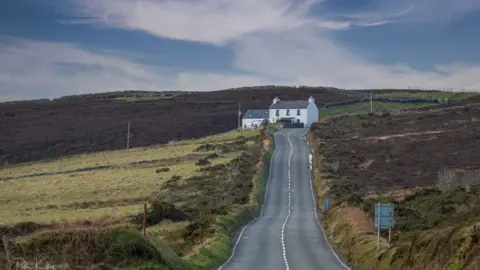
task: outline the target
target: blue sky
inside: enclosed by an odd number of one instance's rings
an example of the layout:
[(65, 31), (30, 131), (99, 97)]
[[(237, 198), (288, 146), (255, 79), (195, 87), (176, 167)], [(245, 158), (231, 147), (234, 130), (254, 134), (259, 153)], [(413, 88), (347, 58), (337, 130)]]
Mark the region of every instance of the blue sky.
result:
[(480, 1), (475, 0), (204, 0), (8, 0), (1, 3), (0, 14), (0, 100), (11, 100), (35, 98), (50, 98), (64, 95), (132, 89), (153, 90), (210, 90), (266, 84), (331, 86), (353, 89), (360, 88), (390, 88), (411, 86), (431, 88), (480, 89)]

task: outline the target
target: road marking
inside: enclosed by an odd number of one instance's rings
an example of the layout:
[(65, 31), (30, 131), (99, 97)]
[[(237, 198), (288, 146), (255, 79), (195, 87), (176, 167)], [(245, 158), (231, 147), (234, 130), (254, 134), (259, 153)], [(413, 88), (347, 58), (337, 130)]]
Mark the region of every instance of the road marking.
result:
[(244, 226), (241, 231), (234, 246), (232, 250), (232, 254), (231, 255), (225, 263), (220, 266), (217, 270), (221, 270), (224, 267), (232, 260), (235, 255), (236, 250), (240, 241), (243, 237), (242, 236), (246, 228), (260, 217), (264, 215), (263, 214), (264, 210), (264, 206), (268, 198), (268, 193), (270, 180), (272, 175), (272, 164), (276, 153), (277, 147), (276, 137), (274, 133), (275, 148), (270, 160), (269, 172), (269, 176), (268, 176), (266, 188), (265, 187), (264, 201), (261, 207), (261, 209), (260, 216), (256, 217)]
[(295, 131), (290, 131), (286, 136), (290, 146), (290, 151), (288, 159), (288, 214), (282, 226), (281, 231), (281, 240), (283, 255), (284, 263), (285, 261), (286, 270), (289, 270), (289, 266), (286, 254), (286, 247), (284, 237), (285, 239), (285, 227), (288, 221), (291, 214), (291, 191), (292, 193), (291, 186), (291, 158), (293, 154), (293, 144), (289, 135)]

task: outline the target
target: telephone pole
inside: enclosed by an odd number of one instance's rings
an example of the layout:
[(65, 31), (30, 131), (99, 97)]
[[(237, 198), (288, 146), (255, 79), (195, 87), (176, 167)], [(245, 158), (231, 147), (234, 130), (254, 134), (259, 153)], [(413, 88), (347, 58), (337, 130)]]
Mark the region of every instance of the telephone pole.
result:
[(370, 111), (373, 112), (373, 101), (371, 100), (373, 100), (372, 96), (372, 92), (370, 92)]
[(127, 149), (129, 149), (130, 141), (130, 119), (128, 122), (127, 140)]
[(241, 128), (241, 120), (240, 115), (241, 117), (241, 112), (240, 103), (238, 103), (238, 121), (237, 119), (238, 123), (238, 129), (240, 132)]

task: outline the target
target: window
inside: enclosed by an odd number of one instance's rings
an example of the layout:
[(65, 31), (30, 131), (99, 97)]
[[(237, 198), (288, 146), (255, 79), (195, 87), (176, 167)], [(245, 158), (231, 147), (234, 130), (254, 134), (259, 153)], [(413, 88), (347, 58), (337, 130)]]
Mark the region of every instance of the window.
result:
[(297, 109), (297, 116), (300, 116), (301, 114), (301, 110), (299, 109)]
[(279, 109), (277, 109), (276, 112), (276, 116), (279, 116)]
[(287, 109), (286, 114), (288, 117), (290, 115), (290, 111), (291, 110)]

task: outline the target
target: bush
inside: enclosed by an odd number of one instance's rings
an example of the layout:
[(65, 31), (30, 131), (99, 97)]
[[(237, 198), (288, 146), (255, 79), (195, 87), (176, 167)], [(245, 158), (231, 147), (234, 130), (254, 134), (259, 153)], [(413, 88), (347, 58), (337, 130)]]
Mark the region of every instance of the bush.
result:
[(207, 166), (211, 164), (211, 163), (208, 159), (204, 158), (206, 159), (201, 159), (196, 162), (195, 164), (198, 166)]
[(167, 172), (168, 172), (171, 170), (167, 167), (163, 167), (165, 168), (160, 168), (156, 170), (156, 173)]
[(214, 159), (219, 157), (220, 156), (216, 153), (213, 153), (209, 155), (205, 158), (208, 159)]
[[(150, 208), (147, 212), (147, 225), (151, 226), (159, 223), (164, 220), (170, 220), (175, 222), (187, 220), (189, 218), (187, 214), (182, 211), (178, 209), (172, 204), (164, 201), (158, 200), (150, 201)], [(136, 216), (135, 220), (137, 224), (143, 224), (143, 213), (141, 213)]]

